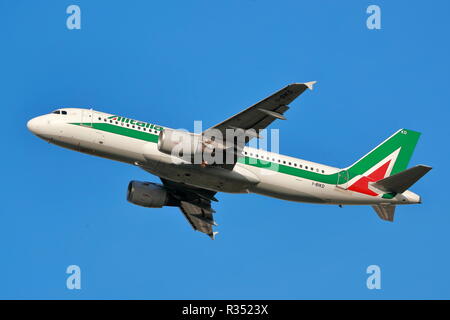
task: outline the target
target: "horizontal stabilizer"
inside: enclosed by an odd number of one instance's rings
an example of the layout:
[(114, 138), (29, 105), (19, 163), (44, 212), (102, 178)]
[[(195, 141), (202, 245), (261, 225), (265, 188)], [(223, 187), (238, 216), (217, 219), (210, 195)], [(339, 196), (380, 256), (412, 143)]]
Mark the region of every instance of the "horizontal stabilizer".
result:
[(394, 218), (395, 209), (395, 205), (384, 205), (380, 204), (382, 205), (374, 205), (372, 206), (380, 218), (387, 221), (393, 222)]
[(428, 172), (433, 168), (423, 165), (418, 165), (408, 169), (370, 184), (372, 186), (384, 192), (389, 193), (402, 193), (408, 189)]

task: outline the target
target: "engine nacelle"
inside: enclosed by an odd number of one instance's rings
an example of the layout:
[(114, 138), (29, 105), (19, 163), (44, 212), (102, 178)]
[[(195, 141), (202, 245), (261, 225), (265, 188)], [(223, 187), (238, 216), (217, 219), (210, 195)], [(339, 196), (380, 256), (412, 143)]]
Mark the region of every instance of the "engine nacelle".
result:
[(132, 203), (141, 206), (151, 208), (160, 208), (164, 206), (171, 206), (175, 205), (174, 200), (170, 194), (167, 191), (164, 186), (154, 183), (148, 182), (134, 181), (130, 181), (127, 191), (127, 200)]
[(202, 154), (202, 139), (201, 135), (186, 132), (179, 130), (170, 129), (164, 128), (160, 133), (158, 142), (157, 147), (160, 152), (170, 155), (173, 155), (179, 158), (190, 159), (196, 154)]

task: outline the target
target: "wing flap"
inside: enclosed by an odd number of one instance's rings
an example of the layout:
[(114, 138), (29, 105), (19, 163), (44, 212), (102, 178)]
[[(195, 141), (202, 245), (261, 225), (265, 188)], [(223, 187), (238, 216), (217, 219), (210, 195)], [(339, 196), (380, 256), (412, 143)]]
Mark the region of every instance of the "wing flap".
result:
[(213, 218), (212, 212), (185, 201), (180, 201), (180, 208), (185, 217), (191, 225), (193, 229), (204, 233), (208, 235), (212, 240), (217, 233), (213, 231), (212, 227), (217, 225)]

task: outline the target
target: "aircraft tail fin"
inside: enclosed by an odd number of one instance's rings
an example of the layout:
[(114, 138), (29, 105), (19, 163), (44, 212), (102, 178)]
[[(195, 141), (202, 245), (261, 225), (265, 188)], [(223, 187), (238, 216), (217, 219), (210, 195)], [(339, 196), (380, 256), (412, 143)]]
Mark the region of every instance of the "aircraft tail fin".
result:
[(396, 206), (387, 204), (386, 205), (382, 204), (378, 204), (380, 205), (374, 205), (372, 206), (379, 217), (383, 220), (393, 222), (394, 220), (394, 215)]
[(390, 137), (352, 165), (346, 169), (350, 178), (360, 175), (365, 176), (370, 176), (372, 181), (376, 181), (398, 173), (406, 169), (421, 134), (418, 132), (412, 130), (400, 129)]
[(371, 185), (380, 190), (387, 193), (403, 193), (408, 189), (421, 178), (433, 168), (423, 165), (418, 165), (413, 167), (396, 174), (390, 176), (372, 183)]

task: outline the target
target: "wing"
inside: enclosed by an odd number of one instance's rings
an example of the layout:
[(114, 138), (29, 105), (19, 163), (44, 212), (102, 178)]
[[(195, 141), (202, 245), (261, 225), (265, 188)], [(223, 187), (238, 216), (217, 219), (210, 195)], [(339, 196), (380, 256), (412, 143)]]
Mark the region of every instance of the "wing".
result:
[[(255, 137), (259, 138), (259, 131), (269, 126), (274, 120), (278, 119), (285, 120), (284, 113), (289, 109), (288, 105), (307, 89), (312, 89), (316, 81), (305, 83), (297, 83), (291, 84), (252, 106), (224, 121), (204, 131), (202, 136), (209, 137), (214, 137), (214, 139), (208, 139), (213, 148), (218, 147), (232, 154), (232, 157), (227, 157), (227, 159), (233, 159), (232, 163), (227, 163), (224, 161), (219, 165), (227, 169), (231, 170), (241, 155), (245, 144)], [(233, 141), (227, 141), (227, 129), (234, 130), (233, 135), (228, 138)], [(240, 136), (240, 140), (235, 138)]]
[(213, 218), (212, 211), (202, 208), (185, 201), (181, 201), (180, 208), (185, 217), (191, 225), (193, 229), (204, 233), (208, 235), (212, 239), (214, 239), (217, 232), (213, 231), (212, 227), (217, 225)]
[(279, 119), (285, 120), (286, 119), (283, 114), (289, 109), (288, 104), (294, 100), (308, 88), (312, 90), (313, 86), (316, 82), (303, 83), (297, 83), (291, 84), (252, 106), (218, 124), (207, 130), (216, 129), (220, 130), (225, 137), (225, 129), (241, 129), (246, 130), (253, 129), (257, 131), (265, 128), (271, 124), (274, 120)]
[(164, 185), (175, 198), (179, 200), (179, 207), (187, 220), (195, 230), (205, 233), (212, 239), (214, 239), (217, 232), (213, 231), (212, 227), (217, 225), (214, 220), (213, 215), (214, 211), (211, 207), (211, 201), (218, 201), (214, 196), (215, 192), (204, 189), (188, 186), (184, 184), (175, 182), (161, 178), (161, 180)]

